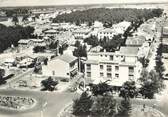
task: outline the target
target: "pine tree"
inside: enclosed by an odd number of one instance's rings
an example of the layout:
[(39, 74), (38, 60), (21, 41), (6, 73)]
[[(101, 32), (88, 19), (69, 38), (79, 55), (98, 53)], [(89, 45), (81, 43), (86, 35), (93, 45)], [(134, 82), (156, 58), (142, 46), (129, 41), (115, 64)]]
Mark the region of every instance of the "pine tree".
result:
[(89, 115), (90, 114), (90, 110), (93, 104), (93, 100), (92, 100), (91, 96), (88, 95), (87, 92), (83, 92), (85, 93), (82, 93), (80, 98), (75, 100), (74, 99), (73, 108), (73, 114), (76, 115)]

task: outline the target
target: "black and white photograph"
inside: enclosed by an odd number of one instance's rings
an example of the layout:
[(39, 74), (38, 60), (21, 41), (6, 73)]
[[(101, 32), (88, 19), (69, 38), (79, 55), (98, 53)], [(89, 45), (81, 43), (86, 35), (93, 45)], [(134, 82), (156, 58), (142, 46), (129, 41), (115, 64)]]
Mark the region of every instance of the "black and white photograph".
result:
[(0, 0), (0, 117), (168, 117), (168, 0)]

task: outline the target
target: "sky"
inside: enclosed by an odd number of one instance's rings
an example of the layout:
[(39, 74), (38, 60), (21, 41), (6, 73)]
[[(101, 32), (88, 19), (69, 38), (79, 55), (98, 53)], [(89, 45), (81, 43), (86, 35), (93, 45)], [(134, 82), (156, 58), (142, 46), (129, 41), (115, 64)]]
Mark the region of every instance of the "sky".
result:
[(97, 4), (106, 3), (135, 3), (150, 2), (168, 2), (168, 0), (0, 0), (0, 6), (28, 6), (43, 5), (64, 5), (79, 4), (95, 4), (99, 3)]

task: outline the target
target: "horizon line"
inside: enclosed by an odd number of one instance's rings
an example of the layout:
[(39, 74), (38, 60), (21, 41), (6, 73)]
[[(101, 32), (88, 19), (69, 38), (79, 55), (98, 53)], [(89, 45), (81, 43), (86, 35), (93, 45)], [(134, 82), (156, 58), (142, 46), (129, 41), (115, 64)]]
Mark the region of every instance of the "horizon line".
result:
[(118, 5), (136, 5), (141, 4), (139, 5), (146, 4), (168, 4), (168, 1), (163, 1), (165, 2), (131, 2), (125, 3), (127, 2), (119, 3), (90, 3), (86, 4), (88, 3), (84, 4), (55, 4), (51, 5), (53, 4), (49, 5), (41, 5), (43, 4), (39, 5), (20, 5), (11, 6), (9, 5), (7, 6), (3, 5), (5, 6), (0, 6), (0, 8), (8, 8), (23, 7), (44, 7), (51, 6), (49, 7), (62, 6), (80, 6), (95, 5), (113, 5), (111, 4)]

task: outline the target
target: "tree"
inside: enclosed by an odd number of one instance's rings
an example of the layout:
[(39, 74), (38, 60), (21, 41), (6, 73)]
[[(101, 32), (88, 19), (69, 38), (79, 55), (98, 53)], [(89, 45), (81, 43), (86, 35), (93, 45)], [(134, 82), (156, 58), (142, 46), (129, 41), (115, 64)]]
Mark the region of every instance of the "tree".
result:
[(73, 114), (76, 115), (89, 115), (90, 114), (90, 110), (93, 104), (93, 98), (92, 100), (91, 96), (88, 95), (87, 92), (83, 92), (80, 97), (79, 99), (74, 100), (73, 105)]
[(143, 20), (142, 19), (148, 20), (154, 17), (158, 17), (162, 15), (163, 11), (164, 10), (158, 9), (139, 9), (133, 8), (135, 9), (129, 8), (116, 8), (112, 9), (104, 8), (91, 8), (93, 9), (89, 9), (80, 11), (78, 10), (69, 14), (64, 14), (58, 15), (55, 19), (54, 17), (53, 22), (69, 22), (74, 23), (77, 25), (79, 25), (84, 22), (88, 23), (90, 26), (92, 21), (93, 22), (97, 20), (103, 23), (105, 27), (111, 27), (112, 25), (113, 24), (118, 23), (123, 21), (123, 20), (131, 22), (135, 22), (134, 25), (135, 26), (134, 30), (138, 29), (137, 28)]
[(96, 36), (92, 36), (91, 34), (91, 36), (85, 39), (84, 42), (85, 42), (89, 45), (92, 45), (92, 47), (98, 46), (99, 44), (98, 38)]
[(91, 111), (93, 116), (105, 117), (114, 116), (112, 115), (116, 114), (116, 100), (111, 96), (99, 96), (99, 98), (98, 96), (94, 105), (93, 104)]
[(5, 74), (5, 70), (4, 69), (0, 69), (0, 79), (2, 79), (3, 78)]
[(41, 63), (37, 63), (36, 61), (34, 68), (34, 73), (41, 74), (42, 72), (42, 67)]
[(59, 47), (59, 54), (62, 55), (64, 50), (63, 51), (63, 47)]
[(54, 81), (50, 76), (49, 78), (41, 81), (41, 83), (43, 87), (42, 91), (48, 90), (49, 91), (54, 91), (56, 86), (58, 83), (58, 81)]
[(129, 100), (122, 100), (119, 106), (118, 111), (117, 117), (130, 117), (131, 111), (131, 105)]
[(98, 84), (90, 84), (92, 94), (95, 96), (100, 95), (104, 95), (108, 92), (112, 92), (113, 91), (111, 86), (109, 85), (105, 82), (102, 82)]
[(14, 26), (11, 26), (7, 27), (3, 25), (0, 25), (0, 36), (1, 34), (0, 39), (0, 52), (2, 52), (6, 49), (10, 47), (12, 46), (10, 45), (14, 45), (16, 48), (18, 45), (18, 41), (21, 39), (25, 39), (30, 38), (33, 32), (34, 32), (34, 28), (29, 26), (27, 27), (23, 27), (18, 25)]
[(35, 46), (33, 49), (34, 53), (43, 52), (44, 52), (46, 48), (43, 46)]
[(3, 84), (7, 83), (5, 82), (7, 81), (3, 78), (5, 74), (5, 70), (4, 69), (0, 69), (0, 85)]
[(58, 45), (58, 41), (54, 41), (56, 42), (52, 42), (49, 46), (50, 49), (57, 49)]
[(24, 22), (28, 21), (28, 15), (24, 15), (22, 19), (22, 22), (26, 23)]
[(121, 89), (120, 88), (120, 92), (119, 96), (123, 97), (125, 100), (130, 100), (128, 99), (133, 98), (137, 96), (138, 94), (137, 87), (136, 89), (135, 81), (126, 81), (123, 85)]
[(143, 70), (141, 74), (141, 77), (139, 79), (141, 83), (140, 93), (146, 98), (152, 99), (153, 97), (154, 99), (154, 94), (159, 93), (164, 87), (163, 81), (159, 76), (159, 74), (155, 71), (153, 70), (148, 73), (146, 70)]
[(147, 67), (149, 63), (149, 59), (148, 59), (144, 57), (143, 57), (139, 59), (140, 63), (142, 64), (143, 68), (146, 68)]
[(12, 21), (13, 22), (14, 22), (15, 26), (19, 21), (17, 16), (13, 16)]
[(85, 46), (80, 45), (78, 48), (73, 51), (73, 55), (77, 57), (87, 57), (87, 55), (86, 46), (84, 45)]
[(79, 47), (81, 44), (79, 43), (81, 42), (77, 40), (74, 45), (75, 47)]

